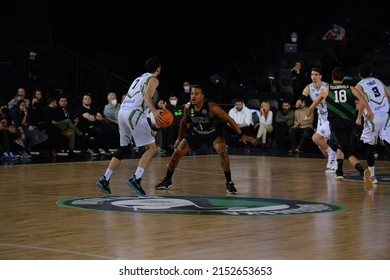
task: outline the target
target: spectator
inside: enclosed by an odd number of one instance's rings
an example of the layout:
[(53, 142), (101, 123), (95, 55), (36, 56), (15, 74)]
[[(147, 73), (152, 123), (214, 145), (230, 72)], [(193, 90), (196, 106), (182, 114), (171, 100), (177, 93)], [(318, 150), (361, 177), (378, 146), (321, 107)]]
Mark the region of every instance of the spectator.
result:
[(185, 80), (183, 83), (183, 90), (178, 96), (178, 103), (179, 105), (183, 105), (189, 102), (190, 101), (190, 97), (191, 85), (189, 81)]
[(78, 110), (77, 115), (80, 120), (79, 125), (81, 131), (95, 138), (92, 144), (92, 148), (87, 151), (89, 153), (93, 156), (96, 156), (102, 154), (112, 154), (109, 150), (111, 146), (113, 139), (114, 132), (112, 127), (104, 124), (103, 120), (103, 116), (92, 104), (92, 99), (90, 93), (83, 94), (82, 105)]
[[(255, 129), (253, 125), (252, 118), (252, 114), (251, 110), (247, 107), (245, 105), (243, 99), (239, 98), (235, 99), (235, 103), (234, 107), (229, 110), (228, 114), (235, 122), (244, 134), (250, 136), (254, 136), (255, 132)], [(233, 135), (235, 136), (236, 132), (235, 131), (232, 127), (228, 126), (228, 130), (229, 140), (231, 140)], [(232, 140), (229, 144), (233, 146), (237, 146), (243, 143), (244, 142), (238, 141), (241, 139), (234, 137), (233, 139), (237, 139), (234, 143)]]
[(178, 136), (179, 129), (181, 120), (183, 115), (183, 107), (182, 105), (178, 105), (178, 98), (176, 94), (175, 93), (171, 93), (169, 97), (169, 104), (166, 105), (166, 108), (170, 110), (173, 114), (174, 118), (172, 125), (167, 128), (166, 131), (167, 132), (166, 136), (168, 144), (168, 148), (167, 146), (166, 149), (169, 152), (173, 152), (174, 143)]
[(25, 103), (27, 107), (28, 108), (30, 104), (30, 100), (26, 98), (26, 93), (24, 88), (20, 87), (21, 88), (18, 88), (15, 98), (12, 99), (8, 104), (8, 108), (11, 109), (15, 106), (18, 100), (23, 99), (25, 100)]
[[(294, 118), (294, 122), (293, 126), (289, 130), (289, 134), (291, 147), (288, 153), (300, 153), (307, 140), (312, 136), (314, 132), (313, 125), (313, 113), (309, 118), (305, 119), (306, 114), (308, 110), (308, 108), (305, 101), (302, 101), (300, 107), (296, 109), (294, 113), (295, 117)], [(298, 142), (298, 145), (295, 144)]]
[(259, 124), (255, 125), (255, 129), (258, 127), (256, 139), (257, 139), (257, 144), (259, 144), (261, 140), (261, 146), (262, 150), (265, 150), (266, 148), (267, 134), (270, 134), (273, 130), (273, 113), (270, 108), (270, 103), (267, 101), (263, 101), (260, 106), (260, 115)]
[(291, 107), (291, 102), (288, 100), (284, 100), (282, 103), (282, 110), (277, 110), (275, 117), (274, 138), (277, 144), (277, 146), (281, 146), (282, 139), (290, 137), (289, 136), (289, 131), (290, 127), (294, 124), (294, 111)]

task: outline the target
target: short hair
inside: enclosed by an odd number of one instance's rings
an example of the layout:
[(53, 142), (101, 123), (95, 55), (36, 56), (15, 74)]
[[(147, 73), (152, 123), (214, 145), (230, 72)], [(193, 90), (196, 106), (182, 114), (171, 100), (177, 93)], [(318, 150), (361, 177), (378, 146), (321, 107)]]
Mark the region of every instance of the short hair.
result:
[(319, 73), (321, 75), (322, 75), (322, 71), (320, 67), (316, 66), (317, 67), (312, 67), (311, 70), (312, 71)]
[(342, 81), (344, 78), (344, 74), (345, 76), (343, 69), (341, 67), (337, 67), (333, 69), (332, 74), (332, 78), (333, 80)]
[(109, 94), (108, 92), (107, 99), (108, 99), (115, 96), (116, 98), (116, 93), (110, 92)]
[(147, 72), (150, 73), (154, 73), (157, 69), (157, 68), (161, 66), (161, 62), (159, 58), (155, 57), (150, 57), (152, 58), (147, 59), (145, 63), (145, 67)]
[(362, 78), (366, 78), (371, 76), (372, 71), (370, 66), (366, 64), (364, 64), (359, 67), (359, 73), (361, 77)]
[(54, 101), (57, 102), (57, 100), (55, 98), (51, 97), (50, 96), (47, 100), (46, 104), (47, 102), (47, 106), (48, 105)]

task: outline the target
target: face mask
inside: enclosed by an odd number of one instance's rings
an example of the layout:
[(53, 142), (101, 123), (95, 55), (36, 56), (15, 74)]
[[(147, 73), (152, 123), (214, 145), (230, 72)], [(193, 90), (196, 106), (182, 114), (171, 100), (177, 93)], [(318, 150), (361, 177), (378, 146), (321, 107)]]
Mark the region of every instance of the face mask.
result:
[(190, 89), (190, 86), (185, 86), (183, 87), (185, 92), (188, 93)]
[(175, 99), (173, 100), (169, 100), (171, 105), (174, 106), (178, 105), (177, 104), (177, 100)]
[(111, 102), (112, 105), (115, 106), (117, 105), (117, 99), (113, 99)]

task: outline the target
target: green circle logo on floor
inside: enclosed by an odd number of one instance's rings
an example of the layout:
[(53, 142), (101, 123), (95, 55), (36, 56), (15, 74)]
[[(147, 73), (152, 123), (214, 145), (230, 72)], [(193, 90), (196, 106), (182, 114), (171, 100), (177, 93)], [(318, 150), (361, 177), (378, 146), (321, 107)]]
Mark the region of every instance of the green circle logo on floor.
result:
[(203, 196), (141, 196), (137, 197), (127, 196), (109, 196), (103, 197), (76, 198), (57, 201), (58, 205), (67, 207), (94, 210), (103, 211), (110, 211), (136, 213), (149, 213), (191, 215), (217, 215), (240, 216), (271, 216), (307, 214), (311, 214), (343, 211), (347, 207), (335, 204), (320, 202), (296, 200), (265, 198), (244, 197), (230, 196), (225, 197)]

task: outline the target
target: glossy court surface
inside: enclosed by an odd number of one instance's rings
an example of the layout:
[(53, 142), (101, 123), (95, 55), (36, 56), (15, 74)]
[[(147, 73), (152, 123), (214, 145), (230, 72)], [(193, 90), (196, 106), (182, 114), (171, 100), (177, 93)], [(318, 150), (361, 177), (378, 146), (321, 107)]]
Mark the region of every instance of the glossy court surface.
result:
[[(61, 205), (60, 201), (78, 198), (97, 199), (110, 196), (100, 192), (95, 183), (104, 172), (108, 164), (108, 159), (86, 161), (6, 165), (0, 166), (2, 182), (0, 189), (1, 226), (0, 231), (0, 259), (25, 260), (91, 260), (132, 259), (137, 260), (150, 259), (186, 260), (219, 259), (260, 259), (281, 260), (298, 259), (353, 260), (390, 259), (390, 185), (386, 174), (390, 174), (390, 166), (387, 160), (377, 160), (377, 175), (382, 177), (374, 193), (368, 194), (364, 189), (362, 180), (356, 176), (356, 171), (345, 161), (344, 170), (347, 180), (336, 182), (333, 174), (324, 174), (326, 159), (319, 157), (284, 157), (267, 154), (246, 155), (238, 153), (230, 156), (232, 175), (239, 193), (234, 196), (226, 194), (224, 176), (216, 155), (210, 154), (184, 157), (173, 177), (173, 188), (158, 192), (153, 188), (165, 174), (168, 157), (155, 157), (141, 180), (148, 197), (196, 197), (217, 199), (220, 207), (223, 200), (227, 198), (234, 204), (234, 198), (281, 199), (288, 201), (308, 201), (341, 206), (339, 211), (290, 215), (207, 215), (203, 213), (175, 214), (161, 212), (149, 213), (126, 211), (89, 210)], [(140, 200), (125, 182), (136, 168), (138, 159), (125, 159), (109, 181), (113, 197), (128, 197), (135, 200)], [(366, 162), (362, 160), (362, 165), (366, 168)]]

